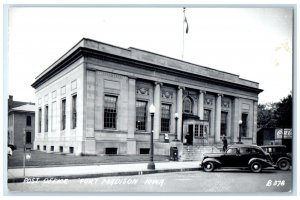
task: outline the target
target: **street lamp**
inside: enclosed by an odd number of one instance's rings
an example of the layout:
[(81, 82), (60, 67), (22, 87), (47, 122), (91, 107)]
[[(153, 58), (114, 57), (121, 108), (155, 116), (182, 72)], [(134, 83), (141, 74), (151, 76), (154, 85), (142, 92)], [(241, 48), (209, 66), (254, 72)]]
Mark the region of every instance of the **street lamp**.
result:
[(153, 143), (153, 120), (155, 112), (155, 107), (152, 103), (149, 108), (149, 110), (151, 117), (151, 126), (150, 141), (150, 162), (148, 163), (148, 167), (146, 168), (153, 170), (155, 169), (155, 165), (153, 159), (153, 148), (154, 150)]
[(177, 124), (179, 116), (179, 114), (177, 113), (174, 114), (175, 122), (175, 137), (174, 141), (178, 141), (177, 134)]
[(241, 130), (242, 122), (244, 121), (240, 120), (239, 120), (238, 124), (239, 122), (239, 135), (237, 144), (243, 144), (241, 141)]

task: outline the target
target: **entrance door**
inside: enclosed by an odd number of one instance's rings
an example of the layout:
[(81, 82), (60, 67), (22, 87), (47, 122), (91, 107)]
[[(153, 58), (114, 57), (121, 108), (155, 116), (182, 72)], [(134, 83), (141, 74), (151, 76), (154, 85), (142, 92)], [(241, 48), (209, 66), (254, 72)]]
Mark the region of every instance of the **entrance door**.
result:
[(192, 145), (193, 144), (193, 140), (194, 128), (193, 124), (189, 124), (191, 125), (188, 125), (188, 131), (187, 144)]

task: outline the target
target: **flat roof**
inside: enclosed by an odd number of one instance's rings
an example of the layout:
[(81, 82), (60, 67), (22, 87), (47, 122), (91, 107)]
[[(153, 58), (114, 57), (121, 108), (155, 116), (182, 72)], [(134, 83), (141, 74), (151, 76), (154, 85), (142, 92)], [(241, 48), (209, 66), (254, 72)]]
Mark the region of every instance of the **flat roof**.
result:
[(130, 47), (127, 49), (109, 44), (86, 38), (83, 38), (76, 44), (66, 53), (63, 55), (56, 61), (39, 75), (36, 78), (36, 80), (33, 86), (37, 83), (39, 79), (45, 77), (59, 65), (80, 48), (88, 49), (116, 56), (135, 61), (138, 61), (166, 68), (173, 70), (177, 70), (186, 73), (186, 72), (194, 74), (200, 76), (214, 79), (229, 82), (248, 87), (259, 89), (259, 85), (257, 82), (251, 81), (244, 79), (238, 77), (240, 76), (230, 73), (226, 72), (203, 66), (191, 63), (181, 60), (162, 55), (144, 50), (139, 49), (132, 47)]

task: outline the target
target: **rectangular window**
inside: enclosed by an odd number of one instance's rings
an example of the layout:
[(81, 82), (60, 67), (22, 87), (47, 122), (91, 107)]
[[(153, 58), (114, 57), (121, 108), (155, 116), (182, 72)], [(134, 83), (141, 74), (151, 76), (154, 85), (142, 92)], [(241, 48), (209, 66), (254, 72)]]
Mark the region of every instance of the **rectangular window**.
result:
[(44, 122), (45, 120), (44, 128), (45, 132), (48, 132), (48, 105), (46, 105), (45, 108), (45, 114), (44, 114), (45, 116), (44, 119), (45, 117)]
[(143, 101), (136, 101), (136, 129), (139, 130), (146, 131), (147, 114), (146, 110), (147, 106), (147, 102)]
[(27, 116), (26, 119), (26, 126), (31, 126), (31, 116)]
[(150, 150), (149, 148), (140, 148), (140, 154), (149, 154)]
[(72, 98), (72, 128), (75, 129), (77, 125), (77, 95), (73, 95)]
[(227, 135), (227, 119), (228, 113), (226, 112), (221, 112), (221, 135)]
[(41, 133), (42, 118), (42, 110), (40, 107), (38, 110), (38, 132)]
[(195, 134), (194, 132), (195, 137), (198, 137), (199, 135), (199, 125), (197, 123), (195, 126)]
[(69, 151), (72, 155), (74, 152), (74, 147), (69, 147)]
[[(211, 124), (211, 110), (209, 110), (205, 109), (204, 112), (204, 120), (208, 121), (209, 125)], [(206, 125), (206, 128), (205, 133), (209, 135), (210, 135), (209, 130)]]
[(161, 107), (161, 131), (164, 132), (170, 132), (170, 111), (171, 106), (166, 104), (162, 104)]
[(117, 153), (117, 148), (106, 148), (105, 151), (106, 154), (112, 155), (116, 155)]
[(202, 125), (200, 125), (200, 135), (198, 135), (202, 138), (203, 138), (204, 126)]
[(52, 112), (51, 119), (51, 130), (54, 131), (56, 130), (56, 123), (57, 125), (56, 116), (56, 111), (57, 113), (56, 108), (57, 110), (56, 106), (56, 102), (52, 102), (52, 105), (51, 110), (52, 108), (51, 114)]
[(65, 130), (66, 126), (66, 99), (63, 99), (61, 103), (61, 130)]
[(116, 129), (116, 125), (117, 111), (117, 97), (113, 96), (105, 96), (104, 99), (104, 128), (111, 129)]
[(26, 142), (27, 144), (31, 144), (32, 143), (31, 138), (31, 132), (26, 132)]
[(51, 146), (51, 151), (54, 151), (54, 146)]
[(242, 128), (241, 133), (242, 137), (246, 137), (247, 135), (247, 128), (248, 114), (242, 114)]
[(211, 110), (206, 110), (205, 108), (204, 113), (204, 120), (209, 121), (210, 123), (211, 117)]

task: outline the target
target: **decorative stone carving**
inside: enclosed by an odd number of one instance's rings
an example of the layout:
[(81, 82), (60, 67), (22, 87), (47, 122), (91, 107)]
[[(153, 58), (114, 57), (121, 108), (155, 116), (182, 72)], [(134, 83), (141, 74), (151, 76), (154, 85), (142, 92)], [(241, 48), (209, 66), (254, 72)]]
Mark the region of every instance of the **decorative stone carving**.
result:
[(173, 92), (167, 91), (162, 91), (161, 97), (167, 99), (171, 100), (173, 97)]
[(228, 101), (222, 101), (221, 106), (225, 108), (230, 108), (230, 102)]
[(149, 95), (149, 88), (148, 88), (140, 87), (142, 88), (138, 88), (136, 92), (138, 94), (145, 95)]
[(205, 105), (211, 105), (212, 107), (213, 103), (213, 99), (209, 98), (205, 98), (204, 103), (205, 101)]

